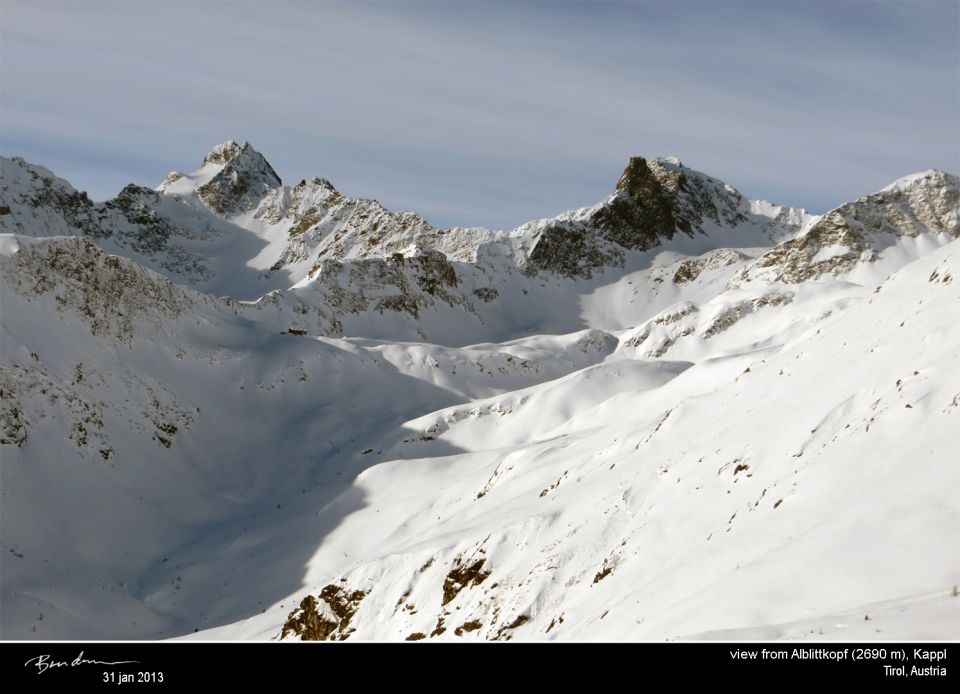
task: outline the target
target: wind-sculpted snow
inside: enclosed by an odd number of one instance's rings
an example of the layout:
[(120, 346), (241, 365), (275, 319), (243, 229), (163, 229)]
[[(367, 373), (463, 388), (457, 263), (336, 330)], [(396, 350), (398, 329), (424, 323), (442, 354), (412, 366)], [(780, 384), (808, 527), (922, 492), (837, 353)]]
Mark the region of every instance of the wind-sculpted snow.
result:
[(197, 172), (172, 174), (154, 191), (130, 184), (109, 202), (93, 202), (50, 171), (18, 159), (3, 159), (0, 187), (0, 543), (0, 627), (4, 638), (162, 638), (424, 640), (759, 638), (957, 638), (960, 552), (954, 538), (960, 503), (955, 431), (960, 411), (958, 180), (938, 171), (920, 173), (820, 216), (756, 200), (673, 159), (632, 158), (610, 197), (595, 205), (505, 231), (436, 228), (419, 216), (346, 195), (320, 177), (289, 187), (252, 146), (229, 141), (208, 152)]

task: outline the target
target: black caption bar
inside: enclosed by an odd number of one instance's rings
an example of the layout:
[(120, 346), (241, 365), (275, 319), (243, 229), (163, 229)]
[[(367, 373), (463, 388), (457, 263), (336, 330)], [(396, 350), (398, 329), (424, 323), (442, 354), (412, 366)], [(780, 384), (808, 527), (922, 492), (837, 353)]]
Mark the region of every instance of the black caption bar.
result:
[(675, 643), (263, 643), (141, 642), (0, 642), (0, 661), (5, 685), (75, 687), (122, 691), (149, 691), (207, 685), (251, 685), (260, 680), (291, 683), (315, 681), (323, 672), (350, 673), (366, 686), (382, 681), (395, 686), (398, 680), (438, 682), (452, 672), (492, 687), (502, 677), (513, 687), (525, 681), (542, 686), (550, 682), (568, 682), (569, 676), (594, 677), (598, 686), (625, 678), (640, 685), (665, 680), (677, 683), (715, 683), (731, 677), (739, 683), (871, 683), (955, 685), (960, 664), (960, 643), (947, 643)]

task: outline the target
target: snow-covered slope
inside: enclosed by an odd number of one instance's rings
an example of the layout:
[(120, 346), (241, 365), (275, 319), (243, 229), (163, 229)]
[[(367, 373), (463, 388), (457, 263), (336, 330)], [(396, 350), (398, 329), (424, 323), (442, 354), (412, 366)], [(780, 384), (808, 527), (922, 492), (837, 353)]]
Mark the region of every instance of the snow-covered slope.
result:
[(373, 201), (345, 197), (323, 178), (288, 187), (250, 144), (214, 147), (194, 174), (171, 174), (155, 191), (128, 185), (114, 200), (96, 204), (49, 171), (18, 159), (3, 159), (0, 186), (0, 399), (2, 631), (3, 638), (335, 638), (374, 639), (957, 638), (960, 550), (953, 538), (960, 511), (956, 419), (960, 414), (958, 299), (960, 183), (952, 174), (925, 171), (821, 216), (746, 198), (732, 187), (670, 159), (632, 159), (611, 196), (596, 205), (505, 231), (435, 228), (414, 213), (391, 213)]

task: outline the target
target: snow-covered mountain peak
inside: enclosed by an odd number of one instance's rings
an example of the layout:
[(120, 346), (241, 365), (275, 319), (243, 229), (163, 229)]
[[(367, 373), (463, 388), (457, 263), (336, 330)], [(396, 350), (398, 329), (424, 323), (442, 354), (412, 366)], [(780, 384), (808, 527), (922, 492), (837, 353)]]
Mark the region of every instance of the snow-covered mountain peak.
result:
[[(820, 222), (832, 221), (849, 225), (864, 233), (886, 234), (913, 237), (925, 232), (948, 235), (954, 238), (960, 236), (960, 177), (940, 170), (933, 169), (899, 178), (879, 191), (844, 204), (826, 214)], [(815, 225), (808, 233), (817, 230)]]
[(756, 279), (793, 284), (818, 279), (825, 275), (847, 275), (865, 283), (882, 280), (907, 257), (918, 257), (930, 249), (960, 237), (960, 178), (942, 171), (930, 170), (901, 178), (879, 191), (844, 204), (816, 219), (814, 223), (805, 226), (801, 234), (771, 249), (758, 259), (752, 268), (744, 270), (734, 283)]
[[(215, 160), (218, 157), (229, 157), (220, 171), (207, 182), (197, 188), (197, 193), (200, 198), (210, 209), (219, 214), (229, 216), (245, 213), (255, 208), (264, 197), (281, 186), (281, 179), (263, 156), (247, 143), (238, 151), (235, 143), (225, 143), (212, 151)], [(216, 152), (222, 146), (222, 152)]]
[(229, 171), (254, 175), (260, 178), (271, 187), (279, 187), (282, 180), (263, 155), (246, 141), (242, 146), (232, 141), (228, 141), (216, 147), (204, 157), (204, 164), (213, 163), (220, 163), (216, 160), (221, 159), (224, 167), (223, 171)]
[(257, 207), (261, 201), (273, 191), (281, 188), (281, 179), (263, 155), (246, 142), (242, 146), (231, 139), (214, 147), (204, 156), (201, 168), (190, 174), (171, 172), (156, 190), (161, 193), (189, 197), (195, 195), (210, 209), (218, 215), (230, 217), (245, 213)]
[(249, 142), (242, 145), (232, 140), (228, 140), (214, 147), (203, 157), (203, 164), (225, 165), (241, 153), (246, 148), (250, 147)]
[[(636, 155), (630, 159), (611, 196), (596, 206), (537, 223), (537, 235), (527, 263), (527, 271), (534, 272), (545, 270), (571, 277), (588, 277), (601, 268), (623, 265), (626, 250), (644, 252), (680, 237), (693, 238), (723, 228), (730, 229), (748, 221), (749, 203), (735, 188), (705, 174), (687, 168), (675, 157), (649, 159)], [(770, 227), (771, 221), (765, 218), (756, 222), (762, 227)]]
[(652, 188), (664, 187), (674, 192), (685, 184), (688, 175), (692, 174), (699, 177), (708, 178), (705, 174), (687, 169), (677, 157), (659, 157), (648, 159), (642, 156), (632, 156), (629, 161), (616, 186), (616, 193), (637, 197), (650, 194)]
[(928, 170), (911, 174), (897, 179), (882, 189), (877, 193), (902, 192), (918, 186), (954, 187), (955, 188), (960, 187), (960, 177), (938, 169), (928, 169)]

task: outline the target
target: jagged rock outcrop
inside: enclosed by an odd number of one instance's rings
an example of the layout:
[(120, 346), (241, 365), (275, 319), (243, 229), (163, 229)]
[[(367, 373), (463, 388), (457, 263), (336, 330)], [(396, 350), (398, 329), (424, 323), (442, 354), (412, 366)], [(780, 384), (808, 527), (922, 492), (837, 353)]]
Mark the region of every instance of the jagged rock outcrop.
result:
[(432, 246), (440, 232), (417, 214), (410, 212), (391, 212), (375, 201), (345, 197), (326, 179), (315, 178), (309, 181), (301, 181), (281, 203), (265, 210), (263, 216), (286, 226), (287, 244), (274, 266), (275, 270), (289, 264), (309, 260), (315, 264), (327, 259), (336, 260), (375, 257), (384, 258), (398, 252), (409, 251), (413, 245)]
[(747, 220), (741, 209), (743, 196), (731, 187), (707, 176), (687, 169), (675, 158), (647, 160), (641, 157), (632, 157), (617, 186), (616, 193), (609, 205), (603, 207), (594, 215), (592, 220), (607, 238), (630, 250), (647, 250), (662, 241), (671, 239), (678, 231), (688, 235), (702, 233), (706, 222), (732, 227)]
[(530, 275), (543, 271), (548, 271), (564, 277), (589, 279), (599, 268), (611, 266), (616, 267), (622, 266), (624, 259), (622, 250), (599, 237), (594, 229), (583, 223), (556, 223), (547, 226), (541, 231), (527, 259), (525, 270)]
[(305, 641), (332, 640), (347, 640), (353, 631), (349, 626), (351, 620), (366, 596), (366, 592), (361, 590), (350, 591), (338, 585), (330, 584), (322, 589), (317, 597), (310, 595), (305, 596), (297, 608), (290, 613), (279, 636), (281, 640), (292, 637)]
[(632, 157), (616, 186), (614, 194), (601, 204), (567, 218), (561, 217), (544, 225), (527, 259), (526, 270), (531, 274), (545, 270), (573, 278), (587, 278), (602, 267), (622, 265), (623, 250), (646, 251), (672, 239), (679, 233), (689, 236), (704, 232), (707, 224), (725, 227), (733, 227), (746, 221), (748, 208), (742, 195), (731, 187), (707, 176), (687, 169), (674, 158), (648, 160), (642, 157)]

